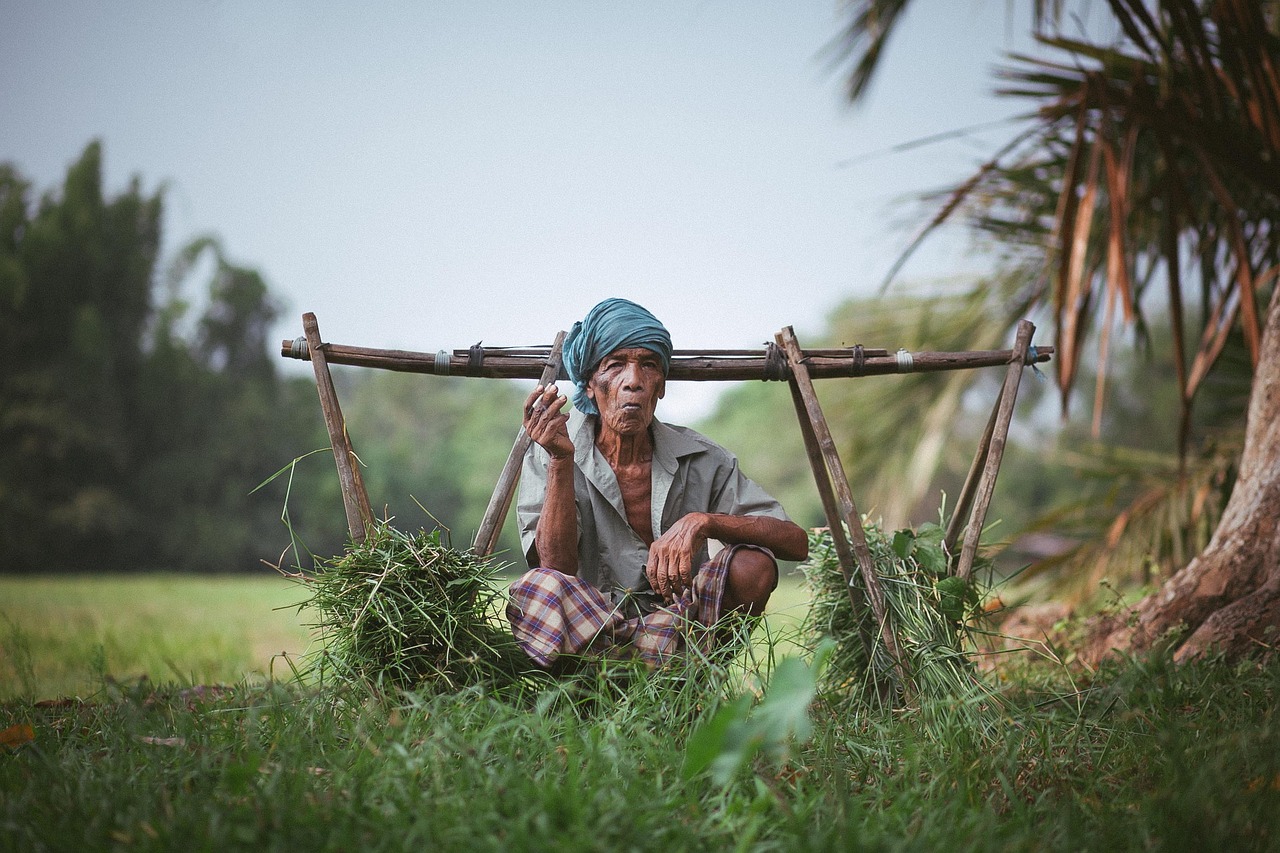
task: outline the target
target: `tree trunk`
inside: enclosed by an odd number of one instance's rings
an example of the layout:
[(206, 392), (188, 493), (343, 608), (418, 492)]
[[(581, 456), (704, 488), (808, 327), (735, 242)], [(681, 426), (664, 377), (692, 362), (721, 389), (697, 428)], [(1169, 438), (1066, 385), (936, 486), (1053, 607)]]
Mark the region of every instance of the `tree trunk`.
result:
[[(1083, 658), (1093, 663), (1116, 651), (1145, 652), (1168, 636), (1178, 644), (1174, 659), (1181, 661), (1217, 651), (1231, 657), (1280, 647), (1280, 286), (1272, 294), (1254, 377), (1238, 477), (1220, 523), (1205, 550), (1127, 614), (1105, 618), (1091, 627)], [(1170, 631), (1185, 629), (1185, 633), (1170, 635)]]

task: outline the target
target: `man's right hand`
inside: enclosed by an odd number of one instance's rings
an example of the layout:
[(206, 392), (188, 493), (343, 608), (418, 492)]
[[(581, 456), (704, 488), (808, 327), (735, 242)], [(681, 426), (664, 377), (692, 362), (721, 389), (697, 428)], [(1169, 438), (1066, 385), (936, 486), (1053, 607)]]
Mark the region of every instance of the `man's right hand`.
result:
[(573, 458), (574, 447), (567, 429), (568, 413), (561, 411), (567, 403), (567, 398), (561, 394), (555, 383), (547, 386), (538, 385), (525, 402), (523, 425), (532, 440), (544, 448), (552, 458)]

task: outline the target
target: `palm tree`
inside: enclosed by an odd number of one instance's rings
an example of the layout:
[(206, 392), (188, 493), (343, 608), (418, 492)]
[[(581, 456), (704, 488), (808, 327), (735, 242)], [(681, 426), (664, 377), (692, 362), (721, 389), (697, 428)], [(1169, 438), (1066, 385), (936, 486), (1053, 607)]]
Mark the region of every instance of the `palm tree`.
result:
[[(1096, 327), (1103, 383), (1113, 315), (1142, 329), (1144, 304), (1166, 300), (1180, 400), (1180, 450), (1186, 452), (1191, 407), (1232, 334), (1241, 336), (1254, 372), (1244, 442), (1232, 495), (1206, 548), (1124, 618), (1097, 622), (1087, 654), (1095, 658), (1115, 648), (1143, 651), (1180, 624), (1190, 629), (1176, 652), (1181, 660), (1216, 648), (1232, 654), (1275, 643), (1268, 630), (1280, 626), (1280, 289), (1275, 282), (1280, 267), (1280, 84), (1280, 3), (1267, 0), (1108, 0), (1117, 33), (1107, 40), (1062, 35), (1065, 0), (1041, 0), (1035, 4), (1035, 36), (1051, 57), (1014, 56), (1002, 92), (1034, 103), (1022, 133), (951, 194), (925, 232), (962, 210), (976, 227), (999, 237), (1012, 256), (1038, 265), (1039, 301), (1052, 306), (1057, 325), (1057, 373), (1065, 410), (1076, 379), (1083, 347)], [(907, 0), (864, 0), (855, 4), (844, 44), (854, 63), (848, 91), (855, 100), (863, 93)]]

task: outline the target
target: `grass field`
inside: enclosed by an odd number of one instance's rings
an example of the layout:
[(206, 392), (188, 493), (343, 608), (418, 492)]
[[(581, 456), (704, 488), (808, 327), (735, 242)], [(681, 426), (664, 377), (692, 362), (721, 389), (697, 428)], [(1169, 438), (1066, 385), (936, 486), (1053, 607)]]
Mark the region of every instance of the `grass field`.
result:
[[(1002, 701), (958, 714), (954, 703), (927, 707), (851, 704), (837, 694), (820, 694), (810, 705), (801, 679), (781, 677), (750, 717), (757, 729), (733, 729), (747, 711), (730, 703), (737, 689), (708, 670), (567, 679), (513, 695), (481, 691), (381, 694), (267, 678), (272, 654), (302, 650), (308, 635), (293, 609), (297, 591), (281, 580), (150, 577), (82, 581), (1, 580), (5, 699), (0, 701), (0, 850), (1280, 850), (1280, 661), (1173, 665), (1165, 657), (1121, 662), (1094, 673), (1040, 663), (1011, 667), (996, 685)], [(687, 760), (727, 718), (733, 731), (756, 731), (762, 745), (776, 747), (731, 765), (726, 772), (685, 772)], [(777, 599), (778, 625), (796, 614), (799, 586), (789, 584)], [(774, 733), (809, 714), (811, 737), (789, 742)], [(722, 758), (750, 746), (731, 737), (714, 743)]]
[[(282, 654), (297, 660), (309, 647), (312, 616), (296, 607), (308, 594), (295, 582), (273, 573), (258, 577), (196, 577), (181, 575), (55, 578), (0, 577), (0, 700), (23, 696), (38, 699), (87, 695), (101, 686), (104, 675), (123, 682), (144, 676), (154, 683), (219, 684), (259, 681), (290, 672)], [(768, 608), (777, 627), (802, 618), (806, 595), (798, 576), (784, 577)]]
[(272, 660), (283, 652), (297, 657), (309, 643), (306, 614), (299, 614), (295, 605), (304, 598), (296, 584), (278, 575), (211, 577), (172, 575), (143, 575), (122, 577), (0, 578), (0, 638), (0, 699), (27, 694), (42, 699), (64, 696), (83, 696), (100, 686), (104, 675), (123, 681), (145, 676), (154, 682), (171, 681), (189, 684), (232, 683), (265, 679), (282, 660)]

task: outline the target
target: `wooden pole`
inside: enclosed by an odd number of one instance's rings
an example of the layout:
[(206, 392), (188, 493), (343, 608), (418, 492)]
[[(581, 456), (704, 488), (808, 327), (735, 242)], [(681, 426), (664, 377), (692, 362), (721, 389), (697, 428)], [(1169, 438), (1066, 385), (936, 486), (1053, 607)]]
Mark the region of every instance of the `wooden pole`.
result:
[[(820, 481), (829, 476), (843, 516), (831, 519), (833, 529), (846, 522), (852, 546), (873, 615), (879, 625), (880, 637), (899, 674), (899, 682), (905, 691), (908, 687), (907, 672), (886, 613), (883, 593), (848, 480), (808, 373), (807, 366), (792, 327), (788, 326), (777, 333), (777, 340), (789, 360), (794, 383), (803, 401), (805, 418), (813, 431), (823, 461), (822, 470), (815, 469), (815, 478)], [(853, 569), (842, 567), (850, 577)]]
[[(474, 541), (473, 550), (479, 557), (489, 557), (496, 547), (502, 526), (508, 514), (524, 457), (530, 445), (531, 440), (522, 424), (499, 478)], [(560, 330), (552, 345), (540, 381), (543, 386), (553, 383), (559, 373), (561, 365), (561, 350), (566, 333)]]
[(826, 467), (821, 447), (812, 423), (808, 416), (804, 398), (793, 375), (789, 383), (792, 397), (805, 447), (839, 563), (864, 646), (870, 655), (873, 648), (873, 638), (864, 618), (868, 605), (864, 591), (854, 583), (854, 572), (856, 564), (851, 545), (844, 531), (843, 521)]
[(954, 548), (969, 516), (972, 502), (981, 473), (984, 470), (1003, 394), (1003, 384), (995, 402), (960, 492), (946, 531), (943, 544), (944, 552), (950, 559), (954, 554)]
[(323, 415), (328, 431), (339, 476), (341, 492), (352, 540), (356, 543), (363, 542), (368, 527), (372, 525), (373, 513), (358, 465), (358, 460), (351, 444), (326, 359), (326, 347), (321, 340), (315, 315), (307, 312), (303, 317), (304, 330), (310, 353)]
[(1027, 363), (1026, 358), (1035, 326), (1030, 321), (1022, 320), (1018, 325), (1014, 348), (999, 397), (995, 420), (982, 476), (977, 489), (976, 502), (970, 518), (955, 575), (966, 581), (970, 579), (987, 510), (991, 501), (1004, 450), (1021, 377)]
[[(325, 356), (329, 363), (425, 374), (495, 378), (537, 379), (549, 357), (549, 347), (519, 348), (485, 348), (474, 355), (470, 349), (431, 353), (378, 349), (326, 343)], [(995, 351), (891, 353), (883, 349), (826, 349), (807, 350), (803, 354), (810, 378), (836, 378), (944, 371), (1006, 365), (1013, 354), (1008, 350)], [(788, 380), (790, 371), (786, 359), (774, 361), (765, 350), (675, 350), (667, 379), (699, 381)], [(282, 357), (309, 359), (310, 343), (302, 339), (282, 341)], [(1036, 361), (1048, 361), (1054, 350), (1050, 346), (1037, 351)], [(557, 378), (567, 378), (562, 372)]]

